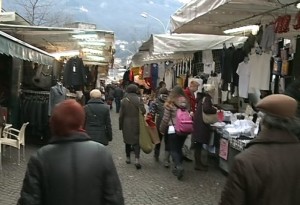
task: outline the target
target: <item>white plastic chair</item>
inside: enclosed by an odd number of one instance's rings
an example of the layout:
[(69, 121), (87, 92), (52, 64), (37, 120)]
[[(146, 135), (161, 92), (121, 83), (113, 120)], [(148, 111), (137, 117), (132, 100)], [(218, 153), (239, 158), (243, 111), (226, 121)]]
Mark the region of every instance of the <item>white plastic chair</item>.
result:
[(18, 150), (18, 165), (20, 165), (20, 156), (21, 146), (23, 146), (23, 159), (25, 162), (25, 132), (26, 126), (30, 123), (28, 122), (27, 122), (23, 124), (20, 130), (18, 130), (14, 128), (8, 128), (8, 129), (3, 131), (3, 136), (7, 136), (0, 139), (0, 144), (5, 145), (19, 149)]

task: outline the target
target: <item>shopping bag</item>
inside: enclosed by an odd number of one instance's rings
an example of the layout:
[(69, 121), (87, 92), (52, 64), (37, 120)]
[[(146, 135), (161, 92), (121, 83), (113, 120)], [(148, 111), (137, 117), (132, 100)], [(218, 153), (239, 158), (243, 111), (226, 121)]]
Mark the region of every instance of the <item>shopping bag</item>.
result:
[(217, 112), (214, 114), (206, 114), (203, 109), (203, 105), (205, 100), (205, 97), (202, 102), (202, 112), (203, 122), (206, 124), (213, 124), (217, 122), (218, 122), (218, 116)]
[(141, 148), (144, 153), (149, 154), (153, 149), (153, 145), (150, 134), (147, 127), (147, 124), (141, 111), (140, 109), (139, 111), (139, 143)]
[(157, 128), (155, 122), (149, 118), (147, 120), (146, 118), (147, 128), (149, 133), (153, 144), (155, 144), (155, 145), (160, 143), (160, 140)]

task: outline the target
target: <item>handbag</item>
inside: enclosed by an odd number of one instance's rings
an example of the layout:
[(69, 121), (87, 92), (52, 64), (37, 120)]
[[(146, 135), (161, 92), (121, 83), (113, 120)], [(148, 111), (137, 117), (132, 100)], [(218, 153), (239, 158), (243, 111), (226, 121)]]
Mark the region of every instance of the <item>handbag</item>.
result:
[(202, 104), (202, 112), (203, 122), (206, 124), (213, 124), (217, 122), (218, 122), (217, 112), (214, 114), (206, 114), (203, 110), (203, 104), (205, 100), (205, 99), (204, 97)]
[(140, 109), (139, 110), (139, 144), (143, 152), (147, 154), (151, 153), (151, 152), (153, 149), (153, 144), (151, 138), (151, 136), (147, 127), (148, 127), (143, 115)]
[(160, 143), (160, 140), (158, 132), (156, 125), (154, 121), (150, 119), (148, 119), (146, 120), (147, 126), (147, 128), (151, 138), (152, 143), (155, 144), (155, 145)]

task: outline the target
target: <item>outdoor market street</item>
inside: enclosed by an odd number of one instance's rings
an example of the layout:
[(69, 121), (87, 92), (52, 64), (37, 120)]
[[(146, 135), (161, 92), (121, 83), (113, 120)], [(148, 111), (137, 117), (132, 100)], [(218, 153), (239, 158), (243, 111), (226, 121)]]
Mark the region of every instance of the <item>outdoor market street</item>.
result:
[[(113, 154), (114, 160), (122, 183), (125, 200), (125, 205), (159, 205), (163, 204), (182, 205), (217, 205), (220, 197), (220, 193), (224, 185), (226, 178), (215, 164), (212, 162), (208, 172), (195, 171), (193, 168), (193, 163), (185, 163), (185, 174), (182, 181), (178, 181), (176, 177), (172, 175), (171, 170), (164, 168), (162, 162), (155, 162), (152, 152), (150, 155), (142, 154), (141, 159), (142, 169), (137, 171), (133, 164), (127, 165), (125, 162), (125, 154), (122, 134), (118, 129), (118, 114), (111, 110), (111, 115), (113, 127), (113, 141), (109, 146)], [(12, 149), (12, 159), (9, 158), (9, 149), (7, 149), (5, 157), (2, 155), (3, 169), (0, 173), (0, 205), (11, 205), (16, 204), (21, 187), (26, 167), (26, 163), (22, 162), (19, 167), (16, 163), (16, 151)], [(27, 161), (31, 154), (35, 152), (38, 147), (31, 145), (26, 145)]]

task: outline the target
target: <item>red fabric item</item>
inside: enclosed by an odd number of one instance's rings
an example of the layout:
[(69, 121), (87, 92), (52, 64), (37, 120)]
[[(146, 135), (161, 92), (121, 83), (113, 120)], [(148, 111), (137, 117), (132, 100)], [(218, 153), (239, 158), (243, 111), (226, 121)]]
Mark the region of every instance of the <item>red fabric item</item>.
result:
[(73, 99), (69, 99), (62, 102), (56, 106), (55, 107), (51, 116), (50, 121), (50, 127), (53, 134), (57, 137), (64, 137), (70, 135), (73, 131), (77, 131), (82, 129), (84, 125), (85, 119), (85, 113), (83, 107)]
[(131, 69), (129, 76), (129, 80), (133, 82), (134, 80), (134, 75), (132, 70)]
[(188, 86), (184, 91), (187, 98), (188, 98), (190, 105), (192, 113), (193, 112), (195, 112), (196, 108), (196, 100), (194, 94), (192, 93), (191, 92)]

